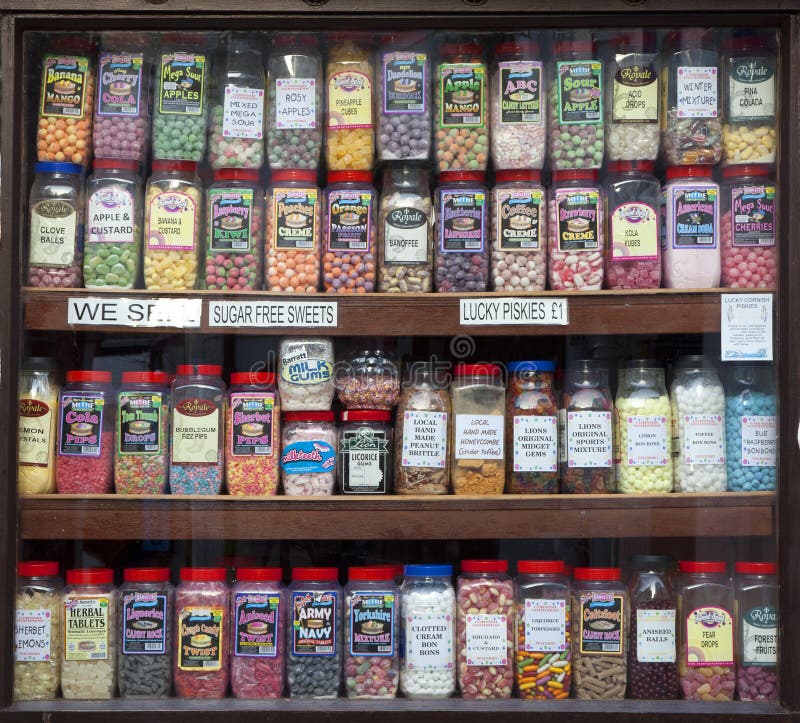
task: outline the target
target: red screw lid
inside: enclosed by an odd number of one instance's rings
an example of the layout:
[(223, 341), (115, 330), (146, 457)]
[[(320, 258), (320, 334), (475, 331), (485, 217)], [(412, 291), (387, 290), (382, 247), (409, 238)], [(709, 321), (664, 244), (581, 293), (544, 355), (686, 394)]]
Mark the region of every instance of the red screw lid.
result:
[(167, 385), (170, 380), (168, 373), (161, 371), (156, 371), (152, 372), (123, 372), (122, 377), (122, 383), (147, 383)]
[(327, 176), (328, 184), (347, 182), (357, 182), (371, 184), (373, 180), (372, 173), (369, 171), (344, 170), (340, 171), (330, 171)]
[(227, 579), (227, 574), (225, 568), (199, 567), (183, 567), (180, 571), (180, 580), (190, 582), (225, 582)]
[(679, 561), (679, 571), (682, 573), (695, 573), (718, 574), (724, 574), (727, 570), (727, 563), (719, 561), (708, 562), (701, 561)]
[(521, 39), (501, 42), (495, 45), (494, 52), (495, 56), (508, 56), (525, 54), (535, 56), (540, 55), (540, 46), (539, 42), (534, 40)]
[(282, 569), (278, 567), (243, 567), (235, 569), (236, 581), (262, 581), (277, 582), (282, 580)]
[(46, 577), (57, 576), (59, 572), (59, 563), (48, 561), (30, 561), (26, 562), (19, 562), (17, 566), (17, 572), (20, 577)]
[(405, 566), (401, 564), (395, 564), (391, 566), (395, 578), (404, 576), (404, 570)]
[(349, 580), (354, 581), (393, 581), (396, 575), (394, 566), (360, 566), (358, 567), (350, 567), (348, 571)]
[(621, 579), (621, 572), (620, 568), (595, 567), (575, 567), (573, 573), (574, 580), (593, 581), (616, 581)]
[(729, 178), (742, 176), (743, 177), (751, 176), (766, 177), (771, 174), (771, 167), (766, 164), (743, 164), (739, 165), (728, 166), (722, 169), (722, 174), (723, 178)]
[(284, 422), (297, 421), (308, 421), (335, 422), (334, 411), (292, 411), (284, 413)]
[(654, 161), (644, 160), (636, 160), (632, 161), (613, 161), (608, 163), (608, 173), (616, 173), (634, 171), (641, 171), (649, 173), (653, 172), (655, 165)]
[(104, 585), (113, 584), (113, 570), (106, 568), (78, 568), (78, 569), (67, 570), (66, 581), (68, 585)]
[(318, 47), (318, 38), (314, 35), (298, 35), (287, 34), (277, 36), (273, 42), (274, 46), (279, 47), (305, 46), (306, 47)]
[(222, 377), (222, 365), (204, 364), (195, 365), (187, 364), (177, 365), (177, 376), (207, 376)]
[(560, 56), (565, 54), (586, 53), (587, 55), (586, 59), (592, 59), (591, 57), (595, 51), (595, 45), (593, 41), (589, 39), (580, 39), (576, 40), (563, 40), (556, 43), (554, 50), (556, 56)]
[(552, 179), (553, 183), (570, 180), (588, 180), (596, 183), (598, 179), (599, 174), (597, 169), (569, 169), (567, 170), (554, 170), (552, 173)]
[(249, 385), (266, 386), (275, 384), (276, 375), (272, 372), (256, 371), (250, 372), (233, 372), (230, 376), (230, 381), (231, 385)]
[(125, 568), (123, 572), (123, 580), (126, 582), (138, 582), (149, 583), (168, 582), (170, 578), (170, 572), (169, 568), (163, 567), (144, 567), (140, 568)]
[(106, 383), (112, 383), (112, 373), (108, 371), (74, 370), (66, 372), (66, 382), (73, 382)]
[(105, 158), (95, 158), (93, 165), (95, 170), (102, 169), (108, 169), (125, 170), (137, 172), (139, 168), (139, 164), (137, 160), (129, 159)]
[(341, 417), (342, 421), (389, 421), (391, 416), (391, 412), (384, 410), (368, 410), (347, 410), (342, 412)]
[(461, 570), (465, 573), (506, 573), (508, 570), (508, 560), (461, 560)]
[(726, 39), (723, 43), (723, 48), (727, 50), (750, 51), (768, 49), (768, 44), (766, 38), (760, 35), (752, 34), (735, 35)]
[(440, 55), (444, 58), (466, 57), (469, 58), (480, 58), (482, 55), (482, 47), (476, 43), (461, 42), (443, 44), (440, 49)]
[(773, 562), (735, 562), (735, 573), (740, 574), (767, 575), (776, 575), (778, 571), (777, 568), (777, 564)]
[(298, 567), (292, 569), (292, 579), (298, 581), (338, 581), (338, 569), (334, 567)]
[(157, 159), (152, 161), (152, 169), (154, 172), (163, 170), (187, 172), (193, 174), (197, 173), (198, 162), (182, 160), (169, 160)]
[(469, 364), (465, 363), (458, 363), (454, 368), (453, 372), (455, 376), (499, 376), (501, 372), (500, 365), (488, 363)]
[(565, 566), (563, 561), (553, 560), (542, 561), (534, 560), (523, 560), (518, 562), (517, 569), (520, 574), (557, 574), (561, 575), (565, 574)]
[(515, 181), (527, 181), (541, 184), (542, 174), (541, 169), (509, 169), (505, 170), (499, 170), (495, 172), (495, 179), (496, 183)]
[(234, 168), (223, 168), (215, 170), (213, 176), (214, 180), (240, 180), (258, 183), (259, 179), (259, 171), (254, 169)]
[(485, 172), (481, 171), (442, 171), (439, 175), (439, 181), (440, 185), (455, 182), (466, 182), (485, 183)]
[(697, 177), (704, 178), (708, 178), (712, 177), (713, 169), (712, 165), (688, 165), (684, 166), (673, 166), (666, 168), (666, 179), (681, 178), (692, 178)]
[(301, 181), (316, 185), (317, 174), (314, 170), (298, 169), (278, 169), (272, 172), (271, 179), (272, 183), (288, 181)]

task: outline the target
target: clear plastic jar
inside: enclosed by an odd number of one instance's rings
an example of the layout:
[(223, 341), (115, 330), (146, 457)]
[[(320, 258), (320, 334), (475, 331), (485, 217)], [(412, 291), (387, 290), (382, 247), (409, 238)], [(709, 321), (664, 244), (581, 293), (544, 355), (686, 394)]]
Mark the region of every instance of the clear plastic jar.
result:
[(205, 285), (207, 289), (234, 291), (253, 291), (262, 289), (262, 270), (264, 262), (264, 192), (259, 182), (259, 171), (251, 168), (221, 168), (214, 172), (214, 182), (206, 189), (205, 260)]
[(60, 609), (62, 583), (59, 577), (59, 566), (57, 562), (18, 562), (14, 620), (14, 672), (13, 701), (52, 700), (56, 698), (59, 687), (61, 656)]
[(265, 286), (270, 292), (283, 291), (290, 293), (316, 293), (319, 287), (321, 256), (322, 208), (315, 170), (278, 170), (272, 172), (266, 200), (266, 271)]
[(551, 361), (513, 361), (506, 366), (509, 373), (506, 401), (506, 492), (513, 494), (545, 494), (558, 492), (558, 406), (554, 386), (555, 363)]
[(505, 388), (499, 365), (493, 364), (470, 364), (458, 363), (454, 369), (454, 376), (451, 386), (451, 399), (454, 421), (451, 427), (451, 467), (453, 492), (457, 494), (478, 495), (502, 494), (505, 482), (504, 430), (505, 414)]
[(330, 410), (335, 390), (334, 379), (334, 347), (332, 339), (317, 337), (285, 337), (281, 339), (279, 351), (278, 385), (283, 411)]
[(292, 581), (288, 592), (290, 605), (286, 628), (286, 643), (288, 654), (287, 671), (289, 698), (333, 699), (338, 696), (342, 666), (343, 653), (342, 636), (343, 600), (342, 589), (338, 582), (338, 570), (334, 567), (320, 568), (292, 568)]
[(56, 492), (56, 447), (60, 387), (59, 380), (59, 367), (54, 359), (42, 357), (24, 358), (20, 371), (19, 384), (18, 452), (17, 488), (19, 495), (48, 494)]
[(277, 567), (265, 568), (260, 567), (246, 568), (236, 568), (236, 581), (231, 592), (231, 618), (233, 625), (233, 637), (231, 663), (231, 687), (234, 697), (252, 699), (280, 698), (284, 691), (286, 654), (283, 633), (285, 626), (288, 602), (286, 591), (282, 583), (282, 569)]
[(115, 400), (111, 385), (112, 373), (105, 371), (74, 370), (67, 372), (66, 382), (60, 393), (57, 451), (56, 480), (58, 492), (64, 494), (98, 494), (111, 493), (113, 486), (113, 459), (115, 415)]
[(117, 646), (117, 592), (113, 582), (113, 570), (105, 568), (86, 568), (69, 570), (66, 577), (66, 586), (62, 592), (61, 623), (64, 644), (61, 663), (61, 690), (63, 698), (69, 700), (107, 700), (113, 698), (116, 690)]
[(725, 435), (725, 403), (723, 386), (710, 360), (702, 356), (691, 355), (678, 358), (675, 368), (673, 382), (670, 392), (672, 412), (672, 444), (675, 492), (724, 492), (727, 485)]
[(324, 225), (323, 290), (330, 293), (367, 293), (375, 290), (377, 241), (376, 218), (377, 193), (372, 184), (372, 173), (368, 171), (336, 171), (328, 173), (328, 184), (324, 191)]
[(517, 563), (516, 594), (516, 679), (520, 698), (542, 700), (565, 699), (569, 697), (572, 678), (571, 606), (570, 581), (562, 561), (545, 561), (521, 560)]
[(494, 290), (506, 292), (544, 291), (547, 279), (547, 241), (546, 196), (539, 170), (505, 170), (496, 172), (495, 177), (496, 184), (492, 190), (492, 233), (491, 274)]
[(177, 650), (174, 659), (174, 684), (176, 696), (180, 698), (194, 698), (217, 699), (224, 697), (227, 690), (230, 671), (229, 645), (231, 640), (229, 615), (230, 605), (230, 594), (226, 579), (226, 570), (222, 568), (189, 567), (180, 570), (180, 583), (175, 592), (175, 624), (177, 632)]
[(346, 409), (392, 410), (397, 403), (400, 392), (400, 383), (399, 364), (392, 355), (378, 349), (363, 349), (351, 353), (337, 364), (336, 377), (336, 385), (339, 398)]
[(613, 402), (610, 394), (607, 370), (603, 369), (598, 362), (591, 360), (577, 360), (569, 365), (564, 374), (562, 405), (559, 410), (559, 469), (561, 481), (561, 493), (579, 494), (616, 492), (613, 463), (613, 425), (612, 420)]
[(399, 591), (394, 582), (394, 571), (392, 567), (350, 567), (348, 583), (344, 589), (345, 601), (345, 631), (344, 682), (348, 698), (355, 699), (379, 699), (394, 698), (398, 691), (400, 644), (399, 625), (400, 602)]
[(624, 699), (627, 685), (627, 665), (629, 638), (629, 593), (621, 579), (620, 568), (576, 567), (573, 572), (574, 578), (572, 589), (572, 619), (578, 622), (577, 635), (573, 636), (573, 668), (574, 676), (572, 688), (576, 698), (594, 700), (615, 700)]
[(282, 440), (280, 464), (283, 493), (288, 496), (329, 496), (334, 494), (336, 479), (337, 436), (333, 411), (306, 411), (302, 412), (285, 412), (282, 433)]
[(39, 162), (34, 165), (35, 177), (29, 194), (30, 223), (27, 280), (29, 285), (36, 287), (79, 288), (83, 282), (84, 194), (82, 174), (83, 170), (79, 164), (56, 162)]
[(483, 171), (449, 171), (440, 173), (435, 199), (436, 229), (436, 243), (434, 255), (435, 271), (435, 291), (442, 292), (486, 291), (489, 283), (489, 250), (488, 231), (489, 201)]
[(404, 644), (401, 649), (400, 674), (400, 689), (405, 697), (411, 699), (447, 699), (454, 693), (456, 688), (456, 644), (455, 630), (456, 608), (455, 592), (452, 583), (452, 565), (407, 565), (400, 595), (402, 614)]
[(682, 697), (687, 700), (724, 702), (733, 700), (736, 683), (734, 661), (734, 587), (726, 571), (727, 567), (725, 562), (706, 562), (680, 561), (679, 566), (681, 577), (678, 598), (679, 641), (678, 656), (678, 668)]
[(339, 488), (342, 494), (376, 494), (387, 495), (393, 492), (393, 430), (390, 423), (391, 411), (364, 409), (355, 409), (342, 412), (342, 424), (339, 430), (338, 465)]
[(666, 168), (666, 180), (662, 194), (662, 205), (664, 209), (664, 224), (662, 228), (663, 284), (664, 288), (715, 288), (719, 286), (721, 269), (721, 256), (719, 239), (720, 191), (718, 184), (712, 179), (712, 166), (693, 165)]
[(492, 67), (491, 92), (491, 138), (492, 156), (495, 169), (540, 169), (544, 166), (547, 126), (546, 95), (543, 56), (539, 42), (528, 40), (512, 40), (498, 43), (494, 49), (494, 61)]
[(198, 280), (198, 267), (201, 250), (202, 204), (202, 192), (196, 162), (155, 160), (152, 165), (153, 172), (147, 182), (145, 198), (144, 249), (144, 287), (151, 290), (193, 290)]
[(777, 564), (761, 562), (737, 562), (735, 566), (736, 652), (738, 698), (743, 701), (776, 701), (778, 697), (778, 658), (779, 634)]
[(280, 404), (274, 372), (235, 372), (231, 374), (226, 407), (225, 475), (227, 492), (231, 495), (270, 496), (277, 494), (279, 477), (280, 433)]
[(553, 172), (548, 204), (549, 210), (547, 227), (549, 236), (548, 265), (550, 288), (554, 290), (572, 290), (585, 291), (600, 290), (603, 284), (605, 245), (605, 210), (604, 195), (596, 170), (559, 170)]
[(119, 606), (120, 642), (118, 660), (119, 696), (125, 698), (165, 698), (170, 695), (172, 684), (172, 663), (173, 647), (172, 626), (174, 611), (174, 589), (169, 580), (170, 568), (126, 568), (123, 573), (123, 583), (119, 589)]
[(170, 493), (175, 494), (191, 494), (218, 495), (221, 491), (223, 479), (223, 469), (225, 384), (221, 377), (222, 367), (218, 365), (202, 364), (196, 365), (186, 364), (177, 366), (177, 375), (172, 386), (172, 412), (170, 476)]
[(115, 449), (114, 480), (116, 494), (164, 494), (168, 491), (169, 469), (169, 437), (170, 395), (169, 376), (164, 372), (122, 372), (122, 383), (117, 396), (116, 441)]
[(620, 372), (614, 415), (616, 433), (614, 443), (614, 458), (618, 491), (622, 493), (634, 494), (638, 493), (673, 492), (672, 446), (671, 442), (672, 418), (671, 406), (665, 383), (665, 372), (654, 359), (630, 360)]

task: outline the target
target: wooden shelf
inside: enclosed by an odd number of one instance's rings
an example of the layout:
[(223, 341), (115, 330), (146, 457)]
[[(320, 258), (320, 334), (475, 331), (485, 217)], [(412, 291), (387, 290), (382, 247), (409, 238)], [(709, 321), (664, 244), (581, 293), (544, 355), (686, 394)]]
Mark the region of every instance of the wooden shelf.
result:
[(721, 494), (588, 495), (528, 495), (357, 498), (336, 496), (327, 498), (261, 498), (98, 495), (78, 498), (64, 495), (44, 495), (20, 499), (20, 534), (23, 539), (203, 539), (282, 540), (471, 539), (630, 537), (690, 537), (773, 536), (775, 532), (775, 493), (725, 493)]

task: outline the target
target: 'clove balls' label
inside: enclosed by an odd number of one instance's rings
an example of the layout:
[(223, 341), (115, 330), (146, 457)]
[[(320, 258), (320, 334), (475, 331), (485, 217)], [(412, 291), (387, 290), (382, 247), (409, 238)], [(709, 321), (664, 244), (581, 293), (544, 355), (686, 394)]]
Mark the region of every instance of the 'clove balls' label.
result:
[(236, 593), (234, 601), (235, 618), (234, 623), (234, 655), (240, 657), (261, 657), (274, 658), (278, 656), (279, 637), (281, 632), (279, 628), (280, 596), (272, 593)]
[(292, 648), (293, 655), (316, 656), (336, 656), (336, 607), (338, 603), (338, 593), (334, 591), (305, 591), (299, 590), (292, 593), (291, 600)]
[(225, 611), (222, 607), (205, 608), (195, 607), (187, 607), (180, 610), (178, 617), (178, 668), (185, 671), (202, 672), (219, 671), (222, 667), (222, 634)]
[(29, 263), (33, 266), (44, 266), (52, 268), (62, 268), (70, 266), (75, 259), (78, 218), (75, 207), (66, 202), (55, 200), (45, 200), (32, 205), (31, 212)]
[(166, 636), (167, 595), (165, 591), (147, 592), (131, 592), (123, 591), (122, 596), (122, 654), (127, 655), (160, 655), (166, 652)]
[(624, 597), (613, 593), (594, 592), (580, 594), (580, 633), (579, 637), (580, 653), (591, 655), (623, 655), (623, 643), (622, 636), (625, 607)]
[(350, 631), (350, 654), (354, 656), (383, 657), (393, 656), (395, 651), (394, 624), (396, 597), (391, 591), (356, 591), (351, 594), (349, 609)]

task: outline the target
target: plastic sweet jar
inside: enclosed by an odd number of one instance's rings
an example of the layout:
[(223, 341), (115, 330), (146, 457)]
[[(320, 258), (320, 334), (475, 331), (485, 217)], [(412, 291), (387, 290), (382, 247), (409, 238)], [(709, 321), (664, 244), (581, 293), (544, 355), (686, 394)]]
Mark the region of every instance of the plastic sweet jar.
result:
[(608, 373), (598, 362), (591, 360), (576, 360), (569, 365), (564, 374), (562, 401), (559, 411), (559, 468), (562, 493), (586, 494), (591, 493), (613, 493), (615, 489), (615, 478), (613, 465), (613, 404), (608, 383)]
[(335, 392), (334, 377), (334, 348), (332, 339), (315, 337), (283, 337), (279, 349), (279, 371), (278, 384), (283, 411), (330, 410)]
[(435, 291), (443, 292), (487, 291), (489, 284), (489, 200), (483, 171), (442, 171), (439, 176), (439, 186), (435, 192), (436, 240), (434, 257), (435, 273)]
[(338, 581), (338, 570), (334, 567), (319, 568), (293, 568), (292, 581), (288, 590), (289, 610), (287, 617), (286, 634), (288, 692), (290, 698), (331, 699), (338, 697), (343, 659), (343, 593)]
[(670, 401), (665, 384), (665, 372), (654, 359), (630, 360), (619, 373), (619, 381), (614, 413), (615, 430), (614, 457), (618, 492), (633, 493), (671, 492), (673, 487), (672, 450), (672, 415)]
[(118, 674), (119, 696), (125, 698), (165, 698), (170, 695), (172, 684), (174, 589), (170, 582), (170, 568), (126, 568), (123, 573), (123, 582), (119, 589), (119, 609), (120, 639), (118, 661)]
[(722, 169), (720, 221), (721, 271), (721, 282), (723, 287), (768, 289), (776, 287), (778, 274), (777, 245), (777, 207), (775, 175), (769, 165), (734, 165)]
[(39, 162), (34, 165), (35, 178), (29, 194), (30, 224), (27, 281), (33, 287), (80, 288), (83, 284), (82, 268), (83, 262), (84, 208), (83, 169), (80, 164), (57, 162)]
[(304, 411), (302, 412), (285, 412), (283, 422), (280, 464), (283, 493), (288, 496), (328, 496), (334, 494), (336, 479), (337, 435), (333, 411)]
[(509, 374), (506, 398), (506, 492), (514, 494), (545, 494), (558, 492), (558, 404), (554, 387), (555, 364), (551, 361), (540, 360), (536, 361), (513, 361), (506, 366)]
[(682, 697), (687, 700), (724, 702), (733, 700), (736, 683), (734, 660), (734, 586), (727, 574), (727, 567), (725, 562), (709, 562), (681, 561), (678, 566), (681, 577), (678, 598), (679, 643), (678, 654), (678, 669)]
[(282, 583), (282, 569), (273, 567), (240, 567), (235, 570), (236, 580), (231, 592), (231, 616), (233, 637), (231, 655), (231, 689), (234, 697), (252, 699), (280, 698), (284, 691), (286, 654), (283, 634), (286, 619), (288, 602), (286, 590)]
[(636, 555), (631, 560), (629, 566), (631, 570), (628, 586), (630, 591), (631, 608), (630, 613), (630, 640), (628, 652), (628, 697), (635, 699), (677, 699), (679, 695), (677, 660), (676, 656), (677, 638), (676, 598), (670, 579), (670, 562), (667, 557), (655, 555)]
[(573, 640), (573, 682), (572, 689), (576, 698), (595, 700), (615, 700), (624, 698), (627, 684), (629, 616), (630, 601), (627, 588), (621, 580), (620, 568), (576, 567), (573, 572), (574, 578), (572, 589), (572, 619), (578, 623)]
[(495, 364), (472, 364), (458, 363), (454, 369), (454, 376), (451, 386), (451, 400), (453, 419), (451, 430), (451, 468), (453, 494), (480, 495), (502, 494), (505, 482), (504, 428), (505, 424), (505, 387), (499, 366)]
[[(69, 700), (107, 700), (113, 698), (116, 690), (117, 648), (118, 625), (117, 620), (117, 592), (113, 582), (113, 570), (105, 568), (85, 568), (68, 570), (61, 600), (61, 631), (63, 643), (61, 663), (61, 690), (63, 698)], [(87, 620), (92, 620), (93, 626), (87, 627)]]
[(773, 369), (771, 365), (752, 365), (737, 363), (731, 365), (726, 377), (725, 413), (727, 478), (727, 491), (771, 491), (776, 489), (777, 435), (777, 401), (773, 379)]
[(522, 560), (517, 563), (516, 594), (516, 678), (519, 694), (523, 699), (542, 700), (565, 699), (569, 697), (572, 679), (571, 604), (570, 581), (566, 573), (563, 561), (549, 560)]
[(342, 411), (338, 443), (338, 483), (341, 494), (373, 494), (386, 495), (392, 493), (394, 465), (393, 429), (391, 425), (391, 412), (387, 410), (360, 409)]
[(177, 366), (177, 375), (172, 386), (171, 456), (170, 463), (170, 490), (172, 494), (193, 494), (216, 495), (221, 493), (223, 478), (223, 467), (225, 396), (226, 386), (221, 376), (222, 366), (206, 364), (185, 364)]
[(778, 696), (778, 655), (779, 637), (777, 565), (769, 562), (736, 562), (735, 567), (736, 653), (738, 699), (744, 701), (776, 701)]
[(347, 410), (357, 409), (392, 410), (397, 403), (400, 392), (400, 382), (399, 365), (394, 356), (379, 349), (364, 349), (353, 352), (336, 364), (335, 380), (339, 399)]
[(111, 384), (113, 375), (107, 371), (73, 370), (66, 373), (66, 382), (61, 391), (58, 414), (59, 418), (57, 443), (56, 482), (58, 492), (64, 494), (103, 494), (112, 492), (113, 479), (115, 400)]
[(59, 414), (60, 375), (58, 364), (54, 359), (43, 357), (28, 357), (22, 362), (19, 381), (18, 460), (17, 489), (20, 495), (47, 494), (56, 492), (56, 448)]
[(348, 699), (378, 699), (395, 698), (399, 684), (400, 634), (400, 604), (399, 591), (395, 584), (393, 567), (350, 567), (348, 582), (344, 589), (344, 646), (343, 677)]
[(168, 491), (169, 468), (169, 441), (170, 395), (169, 376), (164, 372), (123, 372), (120, 388), (117, 395), (116, 439), (114, 465), (114, 485), (117, 494), (164, 494)]
[(404, 643), (401, 648), (400, 675), (400, 690), (407, 699), (447, 699), (454, 693), (456, 688), (456, 597), (452, 582), (452, 565), (407, 565), (400, 593), (402, 613), (402, 627)]
[(725, 433), (725, 402), (723, 386), (711, 361), (703, 356), (689, 355), (678, 359), (675, 367), (673, 383), (670, 392), (672, 412), (672, 443), (674, 486), (676, 492), (724, 492), (727, 485)]
[(55, 700), (59, 687), (61, 657), (60, 612), (62, 582), (59, 576), (59, 566), (57, 562), (41, 561), (18, 562), (15, 603), (14, 668), (13, 697), (15, 701), (44, 700)]
[(177, 649), (173, 658), (174, 687), (177, 698), (223, 699), (227, 691), (230, 672), (230, 593), (224, 568), (188, 567), (180, 570), (180, 583), (175, 592), (175, 621)]

